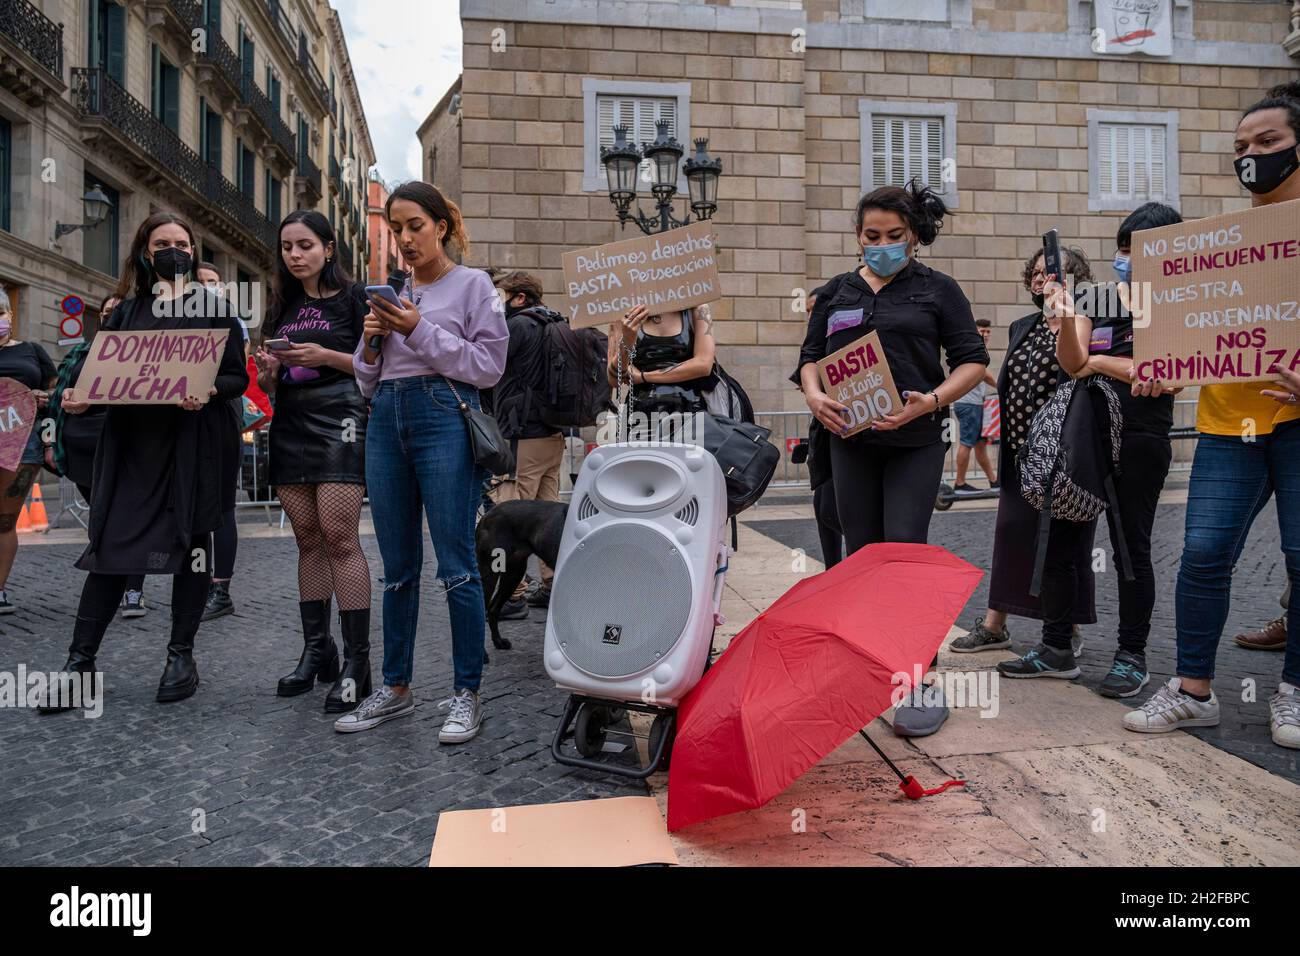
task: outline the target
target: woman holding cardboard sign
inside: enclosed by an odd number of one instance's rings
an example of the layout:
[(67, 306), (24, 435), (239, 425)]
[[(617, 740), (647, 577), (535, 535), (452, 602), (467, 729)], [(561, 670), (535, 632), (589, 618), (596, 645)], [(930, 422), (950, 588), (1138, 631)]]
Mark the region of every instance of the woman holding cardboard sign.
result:
[[(43, 460), (42, 423), (39, 417), (33, 422), (19, 464), (13, 472), (0, 471), (0, 614), (12, 613), (16, 607), (9, 601), (5, 587), (18, 549), (16, 523)], [(50, 357), (39, 344), (20, 341), (13, 336), (12, 309), (7, 294), (0, 288), (0, 379), (11, 379), (31, 390), (39, 413), (45, 407), (49, 389), (56, 379), (56, 370)]]
[[(913, 181), (908, 188), (882, 187), (864, 196), (855, 208), (855, 233), (863, 255), (863, 266), (828, 281), (813, 309), (799, 359), (798, 375), (809, 409), (830, 434), (831, 471), (839, 517), (849, 554), (872, 542), (925, 542), (947, 450), (944, 407), (977, 385), (991, 360), (977, 329), (968, 300), (955, 280), (915, 260), (917, 248), (934, 243), (948, 209), (936, 192)], [(892, 414), (876, 416), (869, 427), (845, 439), (852, 410), (823, 390), (817, 362), (876, 331), (890, 372), (905, 404)], [(947, 709), (931, 697), (932, 705), (900, 708), (895, 717), (895, 732), (914, 735), (933, 734), (947, 717)], [(945, 378), (941, 360), (946, 357), (949, 373)]]
[[(109, 404), (94, 464), (88, 546), (76, 566), (87, 571), (65, 671), (94, 673), (98, 648), (124, 594), (129, 574), (169, 574), (173, 576), (171, 633), (166, 663), (156, 696), (159, 703), (191, 697), (200, 682), (192, 653), (211, 578), (209, 539), (234, 496), (230, 472), (239, 465), (240, 428), (229, 400), (242, 394), (247, 385), (240, 326), (223, 300), (196, 284), (186, 285), (194, 263), (195, 238), (188, 223), (172, 213), (155, 213), (140, 225), (130, 247), (116, 294), (121, 301), (114, 311), (114, 331), (217, 330), (226, 334), (215, 382), (206, 395), (188, 395), (175, 405)], [(76, 388), (63, 391), (62, 408), (66, 414), (83, 414), (91, 404)]]
[[(1203, 385), (1200, 390), (1197, 421), (1199, 437), (1189, 482), (1185, 539), (1176, 588), (1177, 674), (1140, 708), (1124, 716), (1124, 727), (1140, 733), (1162, 733), (1189, 726), (1215, 726), (1220, 720), (1219, 704), (1212, 689), (1216, 654), (1229, 609), (1232, 570), (1243, 549), (1253, 521), (1272, 495), (1276, 495), (1279, 530), (1291, 591), (1287, 617), (1285, 657), (1277, 693), (1270, 698), (1271, 739), (1279, 746), (1300, 750), (1300, 589), (1295, 586), (1300, 580), (1300, 403), (1276, 402), (1278, 386), (1268, 381)], [(1235, 166), (1240, 184), (1252, 193), (1253, 207), (1300, 200), (1300, 81), (1277, 87), (1243, 114), (1234, 137)], [(1159, 381), (1134, 381), (1134, 394), (1159, 394), (1164, 388)]]

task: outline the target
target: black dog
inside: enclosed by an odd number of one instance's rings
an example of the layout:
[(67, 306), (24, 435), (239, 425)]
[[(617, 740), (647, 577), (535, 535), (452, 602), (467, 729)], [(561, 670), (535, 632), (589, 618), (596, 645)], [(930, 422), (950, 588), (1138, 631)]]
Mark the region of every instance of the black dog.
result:
[(560, 502), (525, 500), (513, 500), (494, 505), (479, 522), (476, 532), (476, 555), (483, 588), (486, 614), (494, 648), (511, 649), (511, 642), (500, 636), (498, 622), (501, 611), (526, 573), (529, 556), (534, 554), (553, 569), (556, 565), (568, 506)]

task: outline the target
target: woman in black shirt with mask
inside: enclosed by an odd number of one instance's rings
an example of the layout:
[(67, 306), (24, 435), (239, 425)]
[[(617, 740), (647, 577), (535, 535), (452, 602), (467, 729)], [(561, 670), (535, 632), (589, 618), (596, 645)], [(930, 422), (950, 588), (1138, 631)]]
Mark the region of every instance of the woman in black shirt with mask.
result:
[[(848, 554), (877, 541), (925, 543), (947, 449), (942, 409), (982, 380), (990, 360), (967, 299), (955, 280), (914, 260), (917, 247), (934, 243), (947, 210), (939, 195), (913, 181), (908, 188), (882, 187), (864, 196), (856, 206), (855, 231), (865, 265), (829, 281), (816, 299), (799, 359), (798, 379), (811, 412), (828, 432), (833, 489)], [(845, 406), (823, 392), (816, 362), (875, 330), (905, 407), (849, 438), (843, 438)], [(894, 730), (902, 736), (925, 736), (938, 730), (948, 714), (938, 690), (918, 691), (894, 712)], [(945, 378), (940, 360), (946, 357), (950, 373)]]
[[(230, 402), (247, 388), (240, 327), (223, 300), (200, 286), (186, 282), (192, 273), (195, 239), (188, 223), (172, 213), (155, 213), (139, 226), (122, 271), (113, 323), (115, 331), (211, 329), (227, 333), (214, 385), (206, 395), (185, 397), (179, 405), (109, 405), (94, 462), (88, 545), (76, 567), (87, 571), (65, 671), (94, 673), (98, 649), (126, 588), (129, 575), (148, 573), (173, 575), (171, 639), (156, 698), (162, 703), (191, 697), (200, 682), (192, 653), (209, 587), (211, 572), (210, 535), (222, 523), (224, 480), (240, 453), (239, 425)], [(66, 414), (83, 414), (91, 405), (75, 388), (63, 391), (62, 408)], [(44, 710), (66, 709), (66, 702), (47, 701)]]

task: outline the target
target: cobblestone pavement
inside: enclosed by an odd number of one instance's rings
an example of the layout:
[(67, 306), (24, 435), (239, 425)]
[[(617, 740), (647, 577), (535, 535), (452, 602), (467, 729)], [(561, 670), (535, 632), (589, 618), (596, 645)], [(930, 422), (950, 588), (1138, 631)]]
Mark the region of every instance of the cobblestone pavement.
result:
[[(104, 716), (87, 720), (77, 713), (43, 717), (25, 709), (0, 709), (0, 865), (27, 864), (426, 864), (439, 811), (644, 793), (641, 783), (561, 767), (549, 755), (549, 741), (565, 700), (545, 676), (541, 658), (543, 616), (501, 625), (516, 647), (493, 655), (483, 686), (487, 717), (481, 737), (464, 747), (439, 747), (435, 738), (443, 716), (436, 703), (450, 693), (450, 638), (445, 605), (428, 558), (415, 672), (416, 714), (365, 734), (338, 736), (321, 708), (324, 689), (287, 700), (274, 696), (276, 678), (292, 668), (301, 645), (296, 603), (295, 547), (291, 537), (244, 537), (233, 587), (238, 613), (202, 627), (196, 649), (203, 684), (194, 699), (160, 706), (152, 698), (163, 663), (169, 595), (166, 579), (149, 578), (147, 618), (113, 623), (100, 656), (107, 683)], [(19, 613), (0, 619), (0, 671), (15, 672), (19, 664), (49, 670), (62, 664), (82, 576), (72, 569), (80, 544), (22, 546), (9, 589)], [(1197, 732), (1204, 740), (1298, 782), (1296, 754), (1274, 747), (1268, 739), (1266, 704), (1240, 705), (1240, 680), (1255, 677), (1262, 703), (1275, 688), (1281, 656), (1239, 650), (1227, 640), (1221, 648), (1216, 688), (1226, 704), (1222, 727)], [(1239, 570), (1228, 634), (1276, 617), (1283, 573), (1274, 514), (1261, 514)], [(1181, 541), (1183, 508), (1165, 505), (1158, 516), (1154, 551), (1161, 584), (1149, 660), (1158, 679), (1173, 666), (1172, 583)], [(936, 514), (931, 538), (981, 567), (988, 565), (993, 519), (991, 510)], [(1100, 624), (1087, 630), (1084, 683), (1095, 687), (1109, 663), (1114, 603), (1102, 598)], [(812, 519), (765, 520), (762, 506), (746, 515), (754, 529), (814, 555), (819, 553)], [(984, 604), (987, 579), (958, 622), (969, 627)], [(1012, 620), (1017, 649), (1029, 645), (1034, 632), (1029, 622)], [(362, 538), (376, 580), (381, 570), (373, 536)], [(378, 590), (376, 586), (375, 675), (379, 674)]]
[[(579, 772), (554, 763), (548, 747), (566, 697), (546, 678), (541, 658), (544, 616), (534, 609), (531, 621), (502, 623), (515, 649), (493, 652), (482, 685), (487, 717), (479, 739), (460, 747), (440, 747), (436, 738), (444, 714), (437, 703), (450, 695), (450, 629), (430, 550), (426, 568), (415, 668), (416, 713), (365, 734), (339, 735), (322, 709), (325, 688), (289, 700), (274, 696), (276, 679), (293, 668), (302, 645), (296, 597), (296, 550), (292, 537), (241, 540), (233, 591), (238, 613), (202, 626), (195, 649), (202, 682), (195, 698), (163, 706), (153, 700), (165, 656), (170, 582), (153, 576), (146, 585), (147, 617), (132, 621), (116, 620), (99, 656), (106, 683), (104, 714), (95, 720), (74, 712), (46, 717), (25, 709), (0, 709), (0, 865), (31, 864), (427, 864), (439, 811), (645, 793), (644, 784)], [(0, 620), (0, 671), (62, 666), (83, 575), (71, 569), (82, 545), (21, 546), (9, 591), (21, 610)], [(378, 585), (372, 631), (374, 675), (380, 677)], [(362, 538), (375, 580), (382, 572), (373, 535)]]
[[(1275, 746), (1270, 739), (1267, 700), (1276, 690), (1282, 667), (1282, 653), (1243, 650), (1232, 641), (1232, 635), (1261, 626), (1283, 613), (1278, 602), (1286, 580), (1274, 503), (1270, 503), (1257, 519), (1235, 573), (1231, 609), (1217, 657), (1215, 691), (1221, 701), (1222, 719), (1218, 727), (1191, 730), (1199, 738), (1291, 781), (1300, 784), (1300, 752)], [(1158, 591), (1147, 655), (1152, 681), (1133, 701), (1144, 702), (1156, 685), (1175, 675), (1174, 587), (1182, 547), (1185, 507), (1180, 504), (1162, 504), (1157, 514), (1152, 550)], [(1095, 546), (1105, 549), (1106, 571), (1097, 575), (1097, 624), (1083, 627), (1085, 646), (1080, 662), (1083, 684), (1095, 690), (1110, 667), (1116, 646), (1118, 615), (1115, 572), (1106, 522), (1101, 520)], [(990, 567), (995, 510), (936, 512), (930, 526), (929, 542), (943, 546), (985, 571)], [(821, 550), (812, 520), (750, 521), (750, 527), (821, 560)], [(1040, 625), (1035, 621), (1014, 617), (1009, 619), (1015, 652), (1023, 652), (1039, 641)], [(970, 629), (986, 607), (989, 580), (987, 573), (956, 623)], [(1243, 681), (1255, 682), (1255, 702), (1243, 702)]]

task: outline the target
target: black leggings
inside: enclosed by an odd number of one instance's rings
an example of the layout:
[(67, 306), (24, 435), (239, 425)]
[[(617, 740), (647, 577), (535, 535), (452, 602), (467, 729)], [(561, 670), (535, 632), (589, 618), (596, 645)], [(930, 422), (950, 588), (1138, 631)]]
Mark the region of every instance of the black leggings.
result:
[(940, 482), (947, 446), (940, 441), (917, 447), (884, 446), (863, 441), (847, 441), (832, 437), (830, 442), (835, 501), (846, 544), (846, 554), (851, 554), (866, 544), (882, 542), (927, 543), (929, 524)]
[[(1080, 587), (1079, 576), (1087, 570), (1079, 567), (1080, 548), (1084, 547), (1083, 540), (1095, 533), (1095, 521), (1079, 522), (1051, 519), (1040, 592), (1043, 643), (1058, 650), (1068, 650), (1071, 646), (1075, 615), (1075, 605)], [(1026, 547), (1033, 548), (1034, 541), (1025, 542)]]
[(235, 508), (222, 515), (222, 526), (213, 533), (214, 566), (213, 579), (227, 581), (232, 580), (238, 545), (238, 534), (235, 517)]
[(1145, 652), (1155, 600), (1155, 583), (1151, 557), (1151, 536), (1160, 495), (1170, 467), (1172, 452), (1170, 438), (1163, 436), (1124, 432), (1120, 454), (1121, 473), (1116, 481), (1120, 520), (1124, 539), (1131, 558), (1134, 581), (1126, 581), (1122, 570), (1114, 512), (1108, 509), (1106, 513), (1113, 550), (1113, 571), (1118, 583), (1119, 605), (1119, 648), (1135, 653)]
[(828, 569), (839, 563), (843, 556), (843, 538), (838, 515), (833, 481), (826, 481), (813, 491), (813, 503), (824, 566)]
[[(204, 609), (211, 579), (207, 569), (210, 565), (209, 534), (202, 534), (192, 538), (190, 552), (199, 549), (204, 552), (203, 571), (194, 571), (192, 559), (188, 556), (181, 572), (173, 576), (172, 591), (172, 617), (174, 623), (192, 615), (201, 615)], [(133, 576), (89, 572), (84, 585), (76, 616), (96, 622), (105, 630), (113, 618)]]

